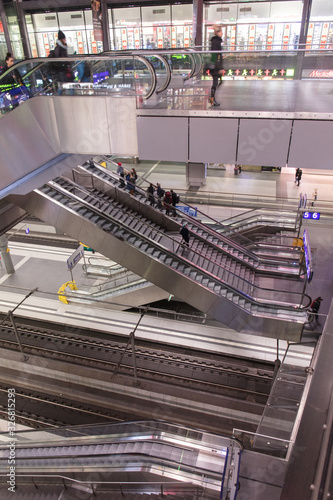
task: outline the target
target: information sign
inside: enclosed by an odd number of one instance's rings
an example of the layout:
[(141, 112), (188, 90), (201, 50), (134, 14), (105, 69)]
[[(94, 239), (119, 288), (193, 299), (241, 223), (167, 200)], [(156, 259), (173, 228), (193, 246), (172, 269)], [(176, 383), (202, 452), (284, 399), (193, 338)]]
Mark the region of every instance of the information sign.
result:
[(82, 243), (69, 258), (68, 257), (67, 264), (68, 270), (72, 270), (82, 257), (83, 257), (84, 253), (84, 249)]
[(311, 212), (307, 211), (303, 213), (303, 219), (312, 220), (319, 220), (320, 218), (320, 213), (318, 212)]

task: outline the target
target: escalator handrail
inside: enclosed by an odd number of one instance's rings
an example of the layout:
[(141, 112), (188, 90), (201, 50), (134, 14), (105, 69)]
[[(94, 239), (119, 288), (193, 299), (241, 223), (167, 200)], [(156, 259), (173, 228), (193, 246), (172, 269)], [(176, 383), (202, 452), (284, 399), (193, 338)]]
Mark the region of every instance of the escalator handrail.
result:
[(21, 76), (22, 81), (32, 76), (36, 71), (40, 71), (44, 65), (49, 65), (56, 64), (60, 62), (91, 61), (91, 62), (108, 61), (116, 59), (127, 60), (131, 57), (134, 61), (137, 59), (147, 66), (151, 77), (151, 86), (147, 93), (141, 97), (145, 99), (149, 99), (155, 91), (156, 87), (156, 74), (153, 65), (144, 57), (139, 54), (128, 55), (124, 54), (120, 55), (115, 55), (107, 53), (107, 55), (83, 56), (71, 56), (59, 58), (37, 58), (27, 59), (16, 63), (3, 73), (0, 76), (0, 87), (2, 78), (3, 79), (16, 69), (18, 69), (30, 63), (38, 63), (25, 74)]

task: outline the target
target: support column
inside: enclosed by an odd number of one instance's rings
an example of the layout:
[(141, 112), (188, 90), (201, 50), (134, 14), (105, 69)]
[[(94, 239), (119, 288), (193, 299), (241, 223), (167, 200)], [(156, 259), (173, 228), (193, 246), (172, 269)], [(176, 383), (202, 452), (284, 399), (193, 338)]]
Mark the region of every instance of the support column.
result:
[(14, 0), (16, 7), (17, 18), (20, 32), (21, 39), (22, 41), (23, 51), (26, 58), (32, 58), (32, 55), (29, 40), (28, 33), (25, 20), (25, 14), (21, 4), (23, 0)]
[[(312, 0), (303, 0), (303, 9), (301, 23), (300, 36), (298, 48), (305, 49), (308, 30), (309, 23), (312, 4)], [(296, 66), (296, 70), (295, 79), (301, 79), (304, 56), (304, 50), (298, 53)]]
[(8, 28), (6, 15), (3, 3), (3, 0), (0, 0), (0, 11), (1, 21), (3, 26), (6, 43), (7, 47), (7, 51), (11, 53), (13, 52), (11, 42)]
[(194, 43), (195, 47), (200, 48), (202, 48), (203, 42), (203, 0), (193, 0), (193, 35)]
[(5, 266), (6, 272), (9, 274), (13, 274), (15, 271), (9, 251), (6, 250), (8, 249), (7, 242), (8, 244), (7, 239), (5, 235), (1, 235), (0, 238), (0, 250), (2, 258), (2, 260)]
[(110, 51), (110, 47), (109, 28), (108, 10), (107, 7), (107, 0), (101, 0), (102, 23), (103, 41), (103, 51)]

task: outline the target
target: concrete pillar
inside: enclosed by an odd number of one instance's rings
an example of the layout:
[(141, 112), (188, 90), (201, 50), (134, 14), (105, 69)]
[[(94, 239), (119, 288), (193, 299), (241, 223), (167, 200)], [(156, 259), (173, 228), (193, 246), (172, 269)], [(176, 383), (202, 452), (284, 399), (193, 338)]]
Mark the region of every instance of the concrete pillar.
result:
[(1, 21), (3, 26), (6, 43), (8, 52), (13, 53), (10, 37), (8, 28), (6, 15), (3, 3), (3, 0), (0, 0), (0, 11)]
[(2, 260), (5, 266), (6, 272), (9, 274), (13, 274), (15, 271), (10, 254), (7, 250), (8, 246), (7, 247), (8, 242), (6, 236), (1, 234), (0, 239), (0, 249)]
[(22, 43), (23, 51), (26, 58), (32, 58), (32, 55), (30, 46), (28, 33), (26, 24), (25, 19), (25, 14), (21, 7), (22, 7), (22, 0), (15, 0), (17, 17)]
[(103, 51), (110, 51), (109, 27), (108, 11), (107, 6), (107, 0), (101, 0), (102, 23), (103, 41)]
[(297, 56), (297, 60), (295, 76), (296, 79), (301, 79), (303, 62), (305, 53), (304, 50), (305, 49), (308, 30), (309, 23), (312, 4), (312, 0), (304, 0), (301, 24), (299, 43), (298, 47), (303, 50), (300, 51)]
[(193, 0), (193, 35), (194, 43), (195, 47), (197, 47), (201, 48), (203, 43), (203, 0)]

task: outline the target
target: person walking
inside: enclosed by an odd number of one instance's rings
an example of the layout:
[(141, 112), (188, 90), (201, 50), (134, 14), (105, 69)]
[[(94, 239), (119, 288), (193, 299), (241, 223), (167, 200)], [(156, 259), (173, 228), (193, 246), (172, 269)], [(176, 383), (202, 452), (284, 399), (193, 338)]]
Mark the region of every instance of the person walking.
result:
[(313, 198), (312, 205), (313, 208), (316, 201), (317, 201), (318, 195), (318, 188), (315, 188), (312, 194)]
[(214, 68), (210, 72), (213, 79), (211, 90), (211, 95), (209, 101), (212, 106), (221, 106), (215, 99), (216, 90), (218, 86), (220, 77), (221, 77), (223, 68), (222, 63), (222, 27), (218, 25), (213, 26), (214, 31), (214, 35), (211, 39), (211, 51), (217, 51), (221, 52), (212, 54), (212, 61), (214, 64)]
[(302, 176), (302, 171), (300, 168), (297, 176), (297, 186), (301, 185), (300, 184), (300, 183)]
[(318, 315), (321, 303), (323, 299), (320, 296), (313, 300), (313, 301), (311, 304), (311, 311), (316, 322), (318, 322)]
[(295, 178), (294, 182), (297, 183), (298, 175), (300, 170), (298, 167), (295, 172)]
[(180, 235), (181, 233), (182, 239), (181, 244), (183, 244), (188, 247), (189, 247), (189, 231), (187, 226), (187, 222), (185, 221), (184, 221), (180, 230)]

